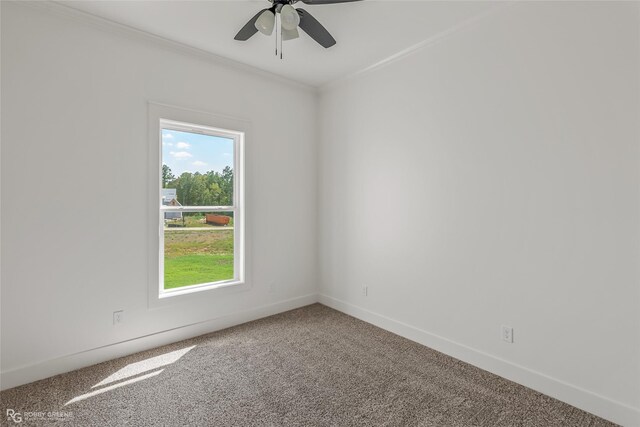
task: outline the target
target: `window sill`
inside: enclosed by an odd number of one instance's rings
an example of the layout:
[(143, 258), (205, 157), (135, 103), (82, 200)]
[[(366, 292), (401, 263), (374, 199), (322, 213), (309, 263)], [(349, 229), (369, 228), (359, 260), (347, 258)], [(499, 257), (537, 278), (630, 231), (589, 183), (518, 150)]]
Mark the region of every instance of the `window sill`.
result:
[(195, 307), (202, 304), (206, 305), (225, 296), (250, 291), (253, 286), (246, 281), (232, 281), (221, 283), (202, 285), (187, 288), (174, 291), (159, 291), (157, 287), (149, 296), (148, 303), (148, 310), (167, 308), (173, 306), (188, 306)]
[(160, 290), (158, 298), (161, 299), (171, 298), (177, 296), (209, 291), (216, 290), (221, 290), (233, 287), (238, 287), (242, 288), (247, 286), (244, 281), (234, 280), (230, 281), (218, 282), (202, 284), (167, 290)]

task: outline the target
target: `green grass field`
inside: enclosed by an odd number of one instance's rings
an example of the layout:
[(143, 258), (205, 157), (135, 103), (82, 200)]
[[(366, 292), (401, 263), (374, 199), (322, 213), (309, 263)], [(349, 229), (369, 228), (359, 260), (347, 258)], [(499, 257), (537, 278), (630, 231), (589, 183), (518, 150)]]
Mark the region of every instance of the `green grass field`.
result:
[(167, 229), (164, 236), (165, 244), (165, 262), (164, 288), (169, 289), (192, 285), (232, 279), (234, 275), (233, 244), (233, 230), (218, 229), (214, 230), (202, 230), (196, 231)]

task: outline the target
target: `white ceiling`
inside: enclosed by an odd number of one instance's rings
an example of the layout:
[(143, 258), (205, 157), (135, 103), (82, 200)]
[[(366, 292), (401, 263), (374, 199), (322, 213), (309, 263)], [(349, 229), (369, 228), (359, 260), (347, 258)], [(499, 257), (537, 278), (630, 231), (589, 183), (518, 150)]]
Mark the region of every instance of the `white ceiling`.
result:
[(203, 1), (111, 1), (59, 1), (70, 7), (174, 41), (178, 42), (313, 86), (320, 86), (333, 80), (361, 70), (464, 22), (497, 6), (497, 2), (473, 1), (429, 1), (369, 0), (343, 4), (310, 6), (300, 2), (294, 6), (304, 8), (319, 20), (337, 40), (337, 45), (325, 50), (300, 30), (301, 38), (284, 43), (284, 61), (275, 56), (275, 39), (258, 33), (246, 42), (240, 42), (233, 39), (238, 30), (258, 11), (270, 4), (265, 0)]

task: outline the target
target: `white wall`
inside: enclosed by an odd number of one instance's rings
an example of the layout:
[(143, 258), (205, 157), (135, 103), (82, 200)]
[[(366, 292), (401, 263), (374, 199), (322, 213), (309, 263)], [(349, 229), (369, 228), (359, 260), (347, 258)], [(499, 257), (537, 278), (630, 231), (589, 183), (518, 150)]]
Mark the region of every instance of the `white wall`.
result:
[[(315, 210), (317, 178), (314, 133), (317, 102), (315, 91), (256, 73), (233, 68), (136, 35), (36, 7), (2, 2), (2, 315), (1, 319), (3, 388), (141, 348), (131, 343), (93, 357), (64, 358), (76, 353), (212, 319), (227, 319), (184, 332), (193, 334), (316, 301), (316, 249)], [(249, 120), (252, 137), (246, 141), (247, 222), (251, 232), (253, 286), (250, 291), (161, 308), (147, 309), (147, 253), (148, 249), (147, 172), (148, 167), (147, 104), (149, 100)], [(125, 325), (112, 327), (112, 311), (125, 310)], [(182, 336), (174, 333), (164, 338), (175, 340)], [(147, 340), (147, 347), (160, 343)]]
[[(533, 2), (513, 5), (392, 62), (326, 87), (320, 99), (322, 122), (319, 211), (320, 262), (322, 302), (417, 339), (472, 362), (620, 422), (640, 425), (640, 393), (640, 3)], [(504, 324), (515, 328), (515, 344), (501, 342), (498, 328)], [(368, 286), (368, 296), (362, 296), (361, 286)]]
[[(514, 5), (397, 60), (328, 87), (320, 96), (321, 123), (315, 122), (316, 96), (312, 91), (198, 57), (137, 36), (37, 8), (2, 2), (2, 264), (1, 364), (3, 388), (159, 343), (137, 338), (201, 322), (199, 326), (161, 335), (168, 341), (316, 300), (316, 276), (320, 273), (322, 301), (618, 422), (630, 420), (640, 409), (640, 158), (639, 5), (632, 3), (531, 3)], [(147, 104), (149, 100), (250, 120), (253, 138), (247, 145), (248, 224), (253, 228), (253, 290), (193, 304), (147, 309)], [(499, 341), (501, 323), (515, 327), (515, 344)], [(117, 329), (111, 325), (112, 311), (124, 308), (127, 322)], [(314, 131), (321, 131), (320, 166), (316, 168)], [(288, 206), (285, 228), (274, 222), (284, 206)], [(279, 109), (288, 111), (288, 126), (282, 126)], [(361, 296), (361, 286), (369, 286), (368, 297)]]

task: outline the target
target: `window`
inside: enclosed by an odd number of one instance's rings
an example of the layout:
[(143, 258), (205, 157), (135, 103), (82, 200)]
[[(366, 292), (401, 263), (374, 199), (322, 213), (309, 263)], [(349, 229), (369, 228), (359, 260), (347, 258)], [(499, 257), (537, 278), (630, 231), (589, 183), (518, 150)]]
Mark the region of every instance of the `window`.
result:
[(160, 119), (160, 172), (159, 223), (160, 227), (159, 254), (159, 266), (160, 298), (243, 283), (244, 275), (242, 180), (241, 159), (243, 139), (243, 133), (176, 121)]

